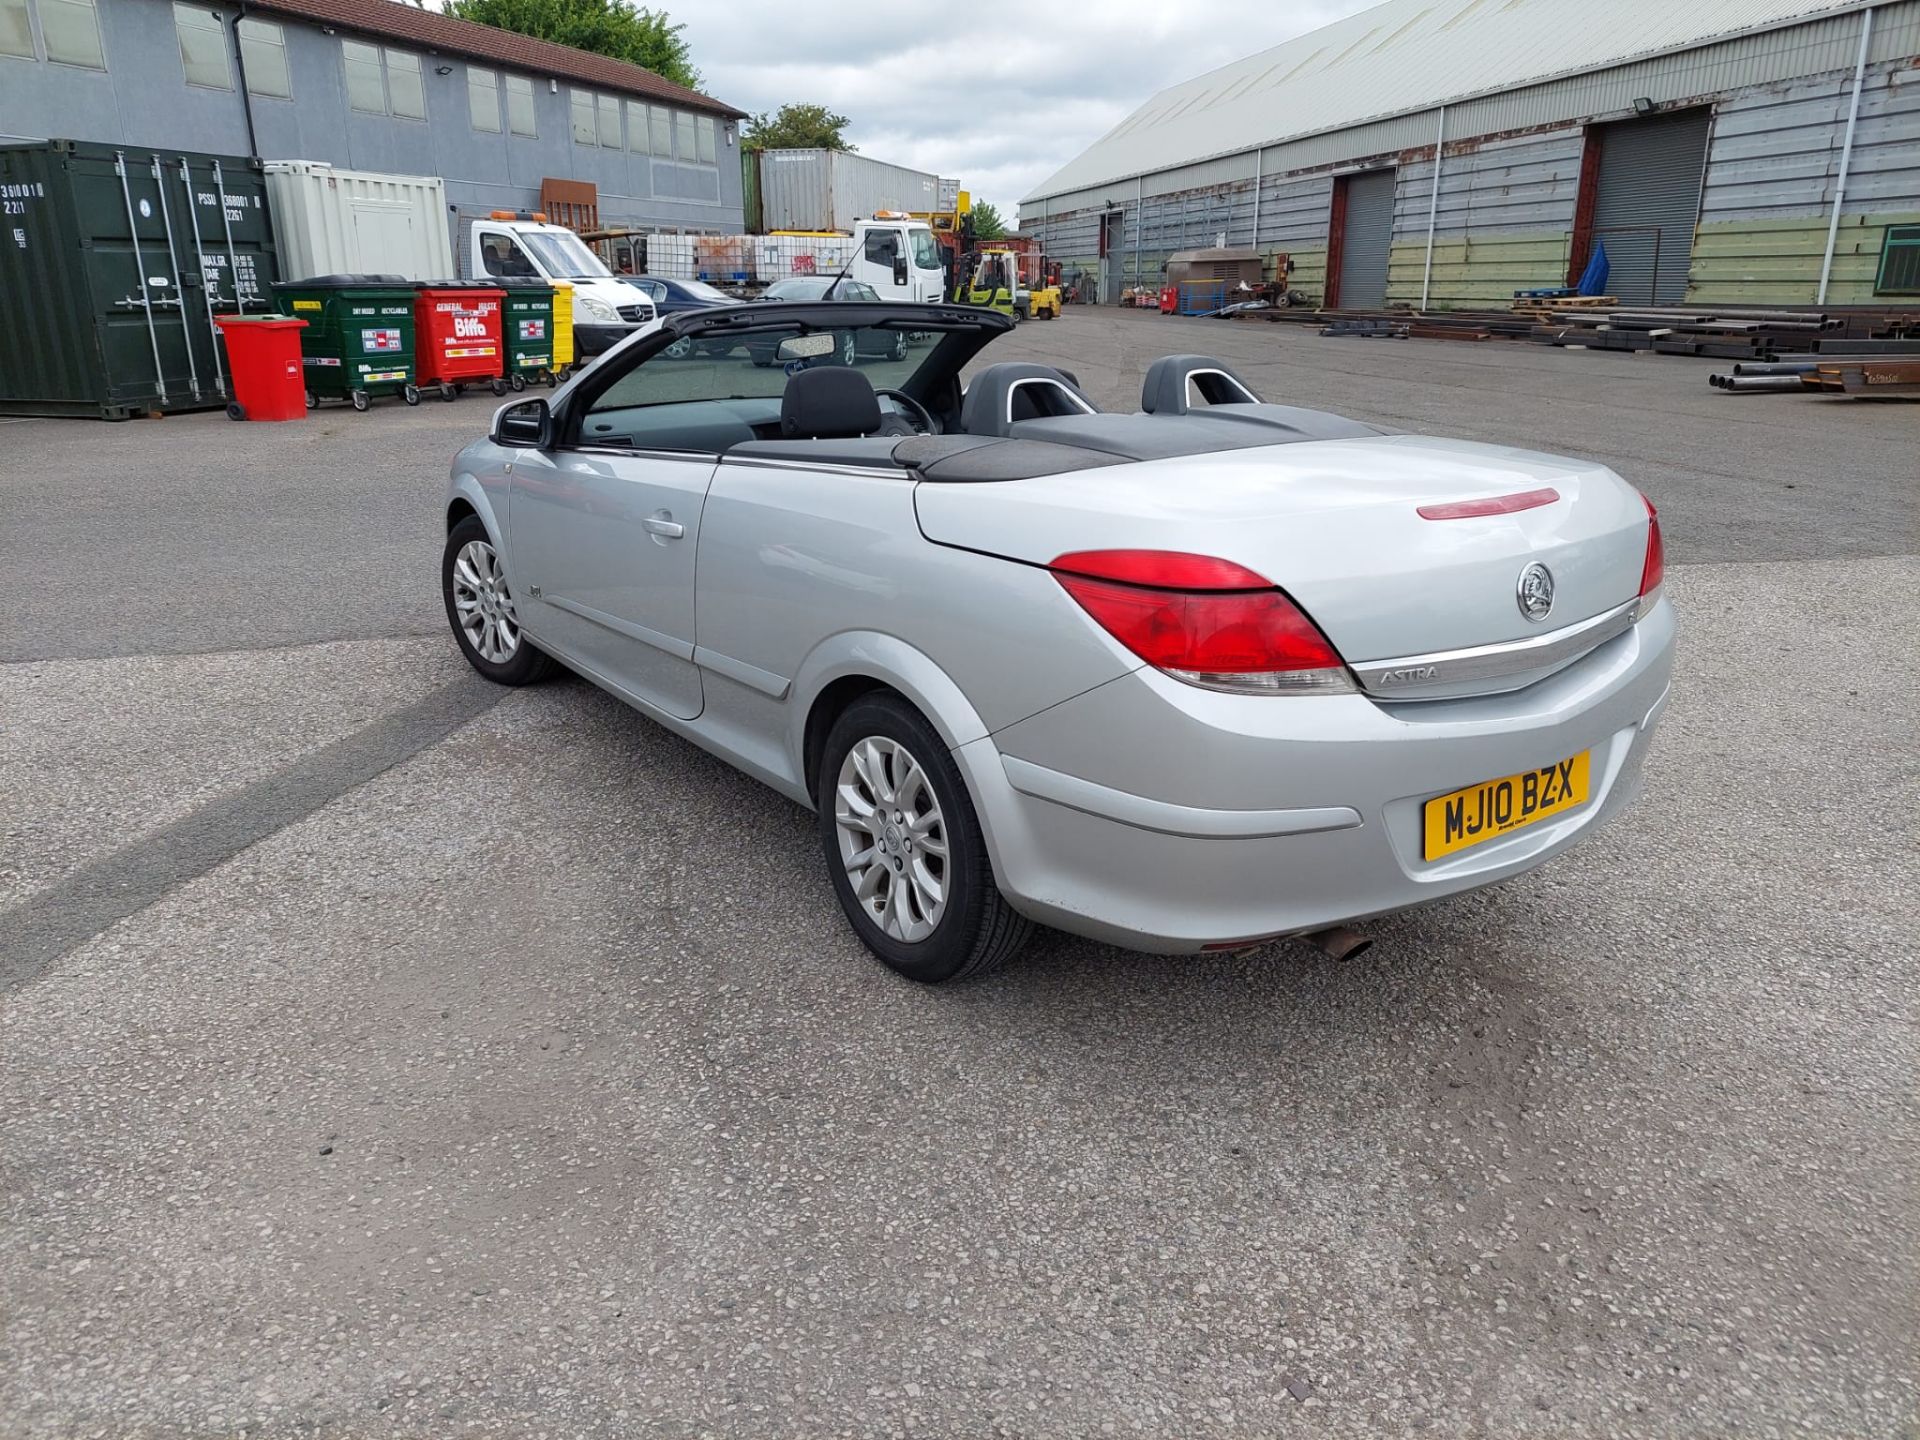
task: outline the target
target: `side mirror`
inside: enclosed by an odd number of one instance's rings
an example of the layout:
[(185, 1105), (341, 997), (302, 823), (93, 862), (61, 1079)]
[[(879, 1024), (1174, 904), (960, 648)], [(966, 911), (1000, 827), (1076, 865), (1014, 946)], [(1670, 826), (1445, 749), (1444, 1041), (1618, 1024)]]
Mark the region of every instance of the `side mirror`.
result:
[(543, 397), (506, 405), (494, 413), (489, 439), (501, 447), (545, 449), (551, 444), (553, 417), (547, 401)]
[(892, 267), (893, 283), (897, 285), (904, 285), (908, 283), (909, 274), (906, 258), (897, 254), (894, 258)]

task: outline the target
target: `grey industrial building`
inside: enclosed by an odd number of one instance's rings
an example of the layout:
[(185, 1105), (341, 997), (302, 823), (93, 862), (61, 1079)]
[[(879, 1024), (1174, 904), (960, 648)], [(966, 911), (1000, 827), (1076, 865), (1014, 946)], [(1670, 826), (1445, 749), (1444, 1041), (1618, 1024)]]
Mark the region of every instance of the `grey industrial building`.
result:
[(1920, 0), (1389, 0), (1357, 15), (1158, 93), (1022, 200), (1021, 221), (1067, 269), (1095, 277), (1101, 299), (1117, 300), (1127, 286), (1153, 287), (1171, 253), (1221, 244), (1257, 249), (1311, 300), (1350, 309), (1402, 304), (1438, 309), (1507, 305), (1516, 290), (1572, 284), (1600, 245), (1613, 267), (1607, 290), (1631, 304), (1885, 304), (1920, 295)]
[(0, 0), (0, 140), (64, 138), (155, 148), (319, 161), (364, 171), (441, 176), (452, 206), (468, 213), (593, 197), (600, 223), (663, 231), (739, 232), (743, 217), (737, 110), (638, 67), (388, 0), (238, 0), (234, 3), (174, 3), (170, 0)]

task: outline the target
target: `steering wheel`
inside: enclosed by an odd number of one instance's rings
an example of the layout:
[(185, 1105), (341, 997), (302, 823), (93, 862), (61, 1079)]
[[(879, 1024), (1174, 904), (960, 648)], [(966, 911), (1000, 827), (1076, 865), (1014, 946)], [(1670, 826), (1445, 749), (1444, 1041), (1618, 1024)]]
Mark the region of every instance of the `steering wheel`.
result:
[(886, 397), (893, 400), (909, 412), (909, 420), (917, 425), (917, 433), (932, 435), (939, 434), (938, 427), (931, 414), (921, 402), (899, 389), (889, 387), (874, 389), (875, 397)]

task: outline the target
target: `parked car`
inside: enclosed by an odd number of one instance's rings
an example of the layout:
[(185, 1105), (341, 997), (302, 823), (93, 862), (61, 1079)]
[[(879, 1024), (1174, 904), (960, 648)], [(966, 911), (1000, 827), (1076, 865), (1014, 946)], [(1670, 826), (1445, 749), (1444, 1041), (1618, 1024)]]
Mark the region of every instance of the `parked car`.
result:
[[(834, 302), (864, 304), (884, 303), (871, 285), (848, 278), (820, 277), (791, 277), (771, 284), (756, 299), (756, 303)], [(853, 328), (840, 331), (836, 363), (852, 365), (862, 358), (905, 360), (911, 336), (906, 329)], [(773, 363), (772, 346), (748, 344), (755, 364), (764, 367)]]
[[(1147, 951), (1196, 952), (1249, 946), (1340, 926), (1523, 874), (1566, 850), (1626, 805), (1667, 700), (1674, 630), (1653, 506), (1604, 465), (1504, 447), (1397, 434), (1321, 412), (1261, 403), (1229, 366), (1197, 355), (1167, 356), (1147, 371), (1140, 413), (1102, 413), (1061, 370), (1030, 363), (986, 364), (962, 391), (961, 370), (1014, 322), (976, 309), (861, 303), (761, 304), (670, 316), (546, 398), (510, 403), (452, 465), (442, 571), (445, 608), (461, 652), (488, 679), (523, 685), (563, 665), (813, 811), (832, 884), (855, 933), (880, 959), (916, 981), (948, 981), (1001, 963), (1039, 923)], [(909, 359), (856, 368), (831, 363), (846, 332), (873, 350), (902, 326), (936, 339)], [(666, 361), (670, 344), (723, 336), (770, 348), (779, 368), (755, 368), (739, 350), (700, 366)]]
[(718, 306), (743, 304), (740, 299), (702, 281), (688, 281), (648, 275), (644, 276), (622, 276), (626, 283), (642, 291), (652, 303), (657, 314), (664, 315)]

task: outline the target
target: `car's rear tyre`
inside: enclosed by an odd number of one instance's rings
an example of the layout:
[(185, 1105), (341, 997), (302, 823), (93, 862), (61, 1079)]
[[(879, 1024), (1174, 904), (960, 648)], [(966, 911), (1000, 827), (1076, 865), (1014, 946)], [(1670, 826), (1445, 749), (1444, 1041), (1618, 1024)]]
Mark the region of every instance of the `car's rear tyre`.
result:
[(895, 362), (904, 361), (908, 355), (908, 335), (904, 332), (896, 332), (891, 343), (888, 358)]
[(503, 685), (518, 686), (536, 682), (551, 673), (556, 662), (532, 646), (520, 628), (504, 569), (482, 520), (469, 514), (450, 530), (444, 549), (442, 571), (443, 601), (456, 642), (469, 664), (485, 678)]
[(920, 713), (897, 695), (877, 692), (854, 701), (835, 721), (824, 744), (815, 786), (818, 831), (836, 895), (857, 935), (878, 958), (908, 979), (937, 984), (983, 974), (1008, 961), (1024, 944), (1034, 927), (1000, 895), (972, 800), (944, 742)]

